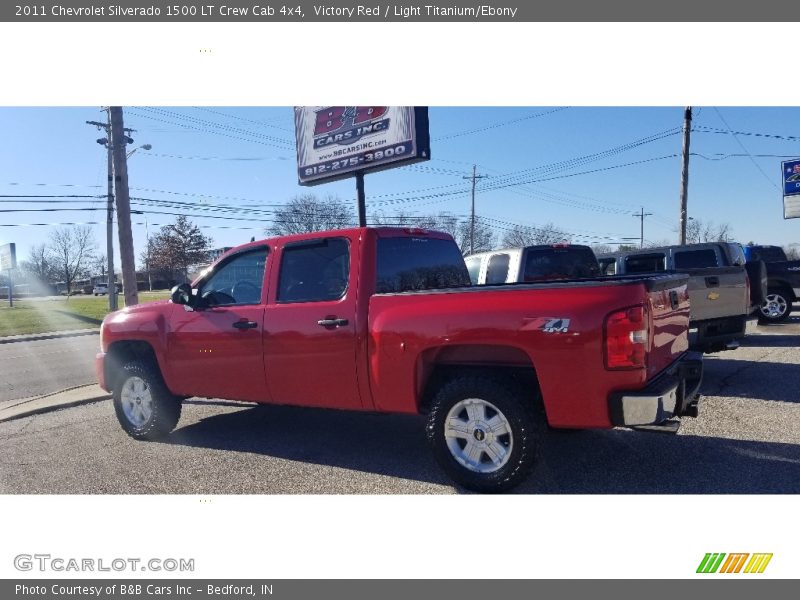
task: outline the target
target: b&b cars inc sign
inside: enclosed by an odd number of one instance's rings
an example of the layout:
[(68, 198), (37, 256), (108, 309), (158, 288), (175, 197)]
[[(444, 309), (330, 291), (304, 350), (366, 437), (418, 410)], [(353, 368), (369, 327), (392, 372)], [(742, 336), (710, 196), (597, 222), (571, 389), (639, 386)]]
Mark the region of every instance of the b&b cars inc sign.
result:
[(430, 144), (427, 107), (397, 106), (315, 106), (311, 107), (295, 107), (295, 118), (298, 162), (298, 180), (300, 185), (314, 185), (348, 177), (359, 171), (367, 173), (430, 159)]

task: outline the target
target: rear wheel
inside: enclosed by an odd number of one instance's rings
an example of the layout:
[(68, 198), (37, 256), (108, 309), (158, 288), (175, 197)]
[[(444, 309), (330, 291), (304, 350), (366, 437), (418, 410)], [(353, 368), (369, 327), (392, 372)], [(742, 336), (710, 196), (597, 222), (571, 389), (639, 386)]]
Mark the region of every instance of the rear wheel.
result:
[(792, 300), (791, 296), (781, 289), (770, 289), (767, 294), (759, 310), (759, 322), (774, 323), (783, 321), (787, 319), (791, 311), (791, 304)]
[(133, 361), (122, 366), (114, 388), (113, 398), (116, 415), (123, 429), (132, 437), (136, 439), (152, 440), (160, 438), (172, 431), (179, 421), (181, 412), (181, 399), (168, 391), (157, 368), (147, 362)]
[(463, 487), (480, 492), (499, 492), (507, 490), (521, 483), (533, 467), (538, 429), (532, 406), (517, 387), (501, 380), (479, 375), (465, 375), (450, 380), (441, 387), (433, 400), (426, 428), (427, 436), (437, 460), (445, 472)]

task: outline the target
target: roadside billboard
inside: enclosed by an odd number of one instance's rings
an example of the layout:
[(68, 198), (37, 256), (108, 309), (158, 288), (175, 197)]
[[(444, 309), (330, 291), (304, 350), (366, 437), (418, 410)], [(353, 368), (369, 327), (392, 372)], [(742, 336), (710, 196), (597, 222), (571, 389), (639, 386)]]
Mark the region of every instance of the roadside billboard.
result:
[(9, 244), (0, 245), (0, 271), (9, 271), (15, 269), (17, 265), (16, 258), (15, 243), (7, 243)]
[(394, 107), (378, 106), (313, 106), (309, 107), (295, 107), (295, 118), (299, 184), (310, 186), (353, 176), (357, 172), (369, 173), (430, 159), (430, 144), (427, 107), (399, 106)]
[(782, 162), (783, 195), (784, 207), (784, 219), (795, 218), (800, 218), (800, 158)]

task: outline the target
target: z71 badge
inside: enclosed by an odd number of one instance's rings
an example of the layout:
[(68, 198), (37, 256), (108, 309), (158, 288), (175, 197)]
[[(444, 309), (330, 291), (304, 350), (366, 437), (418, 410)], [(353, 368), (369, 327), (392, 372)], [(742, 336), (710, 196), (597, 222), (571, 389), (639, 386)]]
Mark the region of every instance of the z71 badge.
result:
[(568, 333), (570, 323), (570, 319), (562, 318), (550, 318), (544, 323), (541, 329), (544, 333)]

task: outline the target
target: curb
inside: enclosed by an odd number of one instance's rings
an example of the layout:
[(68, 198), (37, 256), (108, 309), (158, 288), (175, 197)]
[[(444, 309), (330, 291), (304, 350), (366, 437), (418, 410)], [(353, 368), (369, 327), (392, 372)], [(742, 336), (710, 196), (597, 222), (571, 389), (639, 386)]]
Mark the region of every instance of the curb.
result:
[(0, 405), (0, 422), (9, 421), (25, 417), (76, 406), (110, 399), (112, 395), (95, 384), (76, 387), (41, 396), (7, 402)]
[(100, 328), (88, 329), (47, 332), (36, 334), (28, 334), (12, 336), (8, 336), (0, 338), (0, 344), (6, 344), (10, 343), (43, 340), (91, 335), (99, 335)]

